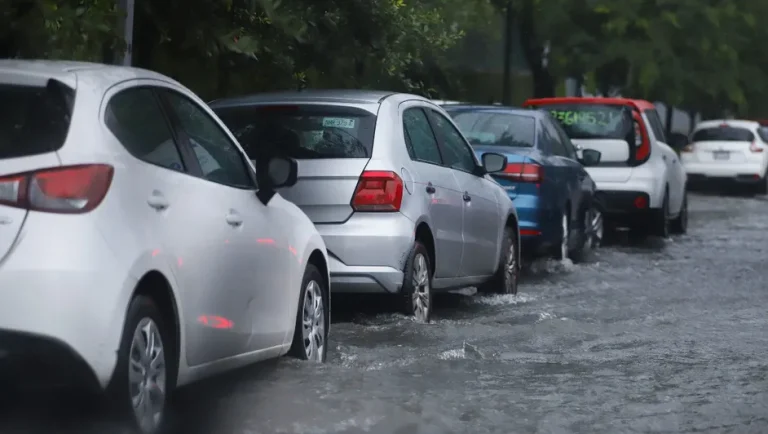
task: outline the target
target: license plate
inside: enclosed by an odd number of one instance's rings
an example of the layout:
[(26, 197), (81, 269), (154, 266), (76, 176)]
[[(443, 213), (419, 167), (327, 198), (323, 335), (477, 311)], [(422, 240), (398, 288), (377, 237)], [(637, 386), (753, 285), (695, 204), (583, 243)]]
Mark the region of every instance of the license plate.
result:
[(713, 152), (713, 158), (716, 160), (729, 160), (729, 152), (727, 151), (720, 151), (718, 152)]

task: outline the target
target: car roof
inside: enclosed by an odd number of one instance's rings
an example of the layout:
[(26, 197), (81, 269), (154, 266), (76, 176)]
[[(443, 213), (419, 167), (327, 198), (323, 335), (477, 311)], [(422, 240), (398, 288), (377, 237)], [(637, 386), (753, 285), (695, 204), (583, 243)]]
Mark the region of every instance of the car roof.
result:
[(695, 126), (694, 131), (706, 128), (710, 128), (719, 127), (724, 124), (726, 124), (731, 127), (751, 129), (755, 129), (761, 126), (760, 122), (751, 120), (722, 119), (717, 120), (709, 120), (700, 122)]
[(116, 83), (132, 79), (154, 79), (179, 84), (165, 75), (139, 68), (117, 65), (110, 65), (98, 63), (88, 62), (53, 60), (34, 60), (0, 59), (0, 75), (4, 72), (21, 73), (46, 78), (52, 78), (60, 81), (73, 88), (77, 87), (78, 78), (85, 78), (103, 88), (107, 88)]
[(556, 97), (552, 98), (527, 99), (523, 105), (525, 107), (533, 105), (573, 104), (595, 104), (618, 105), (629, 105), (634, 107), (639, 110), (655, 109), (655, 106), (651, 102), (644, 100), (625, 98), (595, 97)]
[[(242, 96), (238, 97), (217, 99), (208, 104), (219, 107), (270, 103), (293, 102), (364, 104), (378, 104), (388, 97), (395, 95), (411, 95), (407, 94), (399, 94), (395, 92), (388, 91), (345, 89), (309, 89), (303, 90), (267, 92)], [(414, 98), (424, 99), (413, 94)]]

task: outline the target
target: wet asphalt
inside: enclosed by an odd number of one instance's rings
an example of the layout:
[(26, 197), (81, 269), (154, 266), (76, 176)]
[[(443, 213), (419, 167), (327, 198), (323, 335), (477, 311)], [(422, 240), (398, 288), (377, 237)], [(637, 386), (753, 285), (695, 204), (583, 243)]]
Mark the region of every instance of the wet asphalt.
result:
[[(418, 324), (401, 315), (386, 299), (335, 298), (329, 362), (322, 366), (285, 359), (265, 363), (191, 386), (177, 396), (175, 430), (178, 434), (377, 433), (387, 434), (580, 433), (768, 433), (768, 198), (690, 195), (690, 234), (632, 244), (623, 237), (593, 253), (586, 263), (576, 264), (541, 260), (526, 267), (518, 296), (449, 295), (440, 298), (431, 325)], [(55, 432), (118, 432), (82, 406), (76, 413), (62, 408), (76, 407), (76, 399), (58, 400), (26, 392), (20, 399), (9, 399), (0, 415), (0, 433)]]

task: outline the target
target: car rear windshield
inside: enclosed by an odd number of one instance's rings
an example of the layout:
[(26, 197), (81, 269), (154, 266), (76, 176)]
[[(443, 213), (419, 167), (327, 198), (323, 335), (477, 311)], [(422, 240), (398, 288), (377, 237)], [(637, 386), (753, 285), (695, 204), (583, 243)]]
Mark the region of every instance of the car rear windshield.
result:
[(580, 103), (582, 104), (568, 104), (546, 105), (538, 108), (548, 111), (560, 124), (571, 139), (614, 139), (625, 140), (633, 127), (633, 122), (631, 110), (628, 106)]
[(473, 111), (458, 111), (449, 113), (472, 145), (488, 145), (518, 147), (533, 147), (535, 143), (535, 121), (534, 117), (505, 113), (493, 113)]
[(74, 103), (75, 91), (59, 81), (49, 80), (46, 86), (31, 86), (0, 83), (0, 159), (6, 159), (36, 155), (56, 151), (62, 147), (67, 137)]
[(749, 129), (726, 126), (721, 126), (719, 127), (705, 128), (695, 131), (692, 137), (692, 142), (717, 141), (751, 142), (755, 140), (754, 134)]
[(370, 158), (372, 148), (376, 116), (367, 111), (352, 107), (316, 105), (252, 105), (212, 108), (222, 121), (228, 126), (250, 157), (254, 159), (261, 155), (277, 155), (300, 159), (355, 158)]

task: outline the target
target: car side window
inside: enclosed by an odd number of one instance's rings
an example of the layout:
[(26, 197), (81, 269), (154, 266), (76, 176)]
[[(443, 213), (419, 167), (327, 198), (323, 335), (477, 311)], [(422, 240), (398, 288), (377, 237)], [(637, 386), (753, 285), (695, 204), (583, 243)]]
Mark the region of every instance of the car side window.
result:
[(760, 126), (757, 130), (758, 135), (760, 138), (764, 143), (768, 143), (768, 127), (764, 127)]
[(577, 152), (575, 147), (571, 140), (563, 129), (558, 122), (554, 121), (550, 122), (555, 130), (557, 131), (560, 142), (563, 146), (565, 150), (567, 157), (572, 159), (577, 160)]
[(665, 143), (667, 142), (663, 125), (657, 111), (649, 109), (644, 112), (649, 121), (651, 129), (655, 138), (659, 141)]
[(553, 123), (547, 120), (543, 120), (542, 124), (545, 130), (545, 135), (547, 135), (551, 148), (552, 154), (558, 156), (565, 157), (569, 156), (556, 128), (554, 127)]
[(434, 110), (430, 110), (433, 122), (436, 129), (442, 140), (442, 147), (444, 164), (449, 167), (472, 173), (475, 171), (477, 164), (472, 149), (459, 132), (450, 122), (446, 117)]
[(403, 125), (405, 140), (409, 150), (412, 159), (419, 161), (441, 165), (443, 163), (437, 141), (424, 111), (420, 108), (413, 107), (406, 109), (403, 113)]
[(107, 104), (104, 121), (107, 127), (128, 151), (137, 158), (154, 165), (182, 172), (186, 170), (178, 148), (159, 101), (151, 88), (132, 88), (122, 91), (112, 96)]
[(210, 116), (192, 100), (174, 91), (164, 90), (163, 93), (169, 106), (176, 116), (179, 123), (189, 139), (189, 143), (200, 165), (204, 178), (210, 181), (238, 188), (254, 188), (255, 184), (250, 174), (250, 168), (245, 161), (243, 155), (238, 148)]

